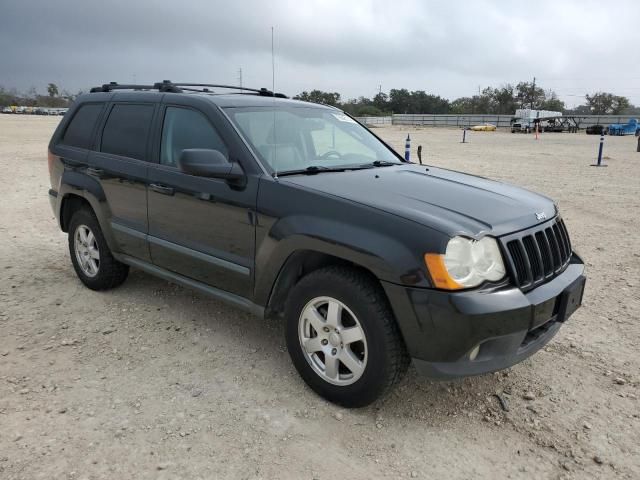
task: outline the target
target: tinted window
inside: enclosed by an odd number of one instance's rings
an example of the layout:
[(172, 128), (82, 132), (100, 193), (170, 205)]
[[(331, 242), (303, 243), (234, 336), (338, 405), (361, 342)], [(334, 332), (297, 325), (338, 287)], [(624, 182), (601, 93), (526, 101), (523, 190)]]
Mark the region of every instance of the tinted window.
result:
[(148, 135), (150, 129), (154, 106), (149, 104), (144, 105), (116, 104), (112, 109), (104, 129), (102, 137), (101, 148), (102, 152), (114, 154), (142, 160), (145, 159), (146, 148)]
[(214, 128), (204, 115), (194, 110), (176, 107), (167, 107), (163, 125), (161, 149), (161, 164), (176, 166), (178, 158), (184, 149), (196, 148), (213, 149), (218, 150), (228, 157), (228, 151), (222, 140)]
[(104, 104), (85, 104), (80, 107), (73, 117), (66, 130), (61, 141), (62, 144), (87, 149), (91, 147), (93, 138), (92, 135), (100, 113)]

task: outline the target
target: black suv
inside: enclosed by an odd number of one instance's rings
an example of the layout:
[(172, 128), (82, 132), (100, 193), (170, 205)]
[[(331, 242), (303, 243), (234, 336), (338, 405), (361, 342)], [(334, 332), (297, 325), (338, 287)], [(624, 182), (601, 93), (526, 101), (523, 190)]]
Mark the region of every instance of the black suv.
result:
[(79, 98), (58, 126), (49, 145), (50, 201), (62, 231), (68, 232), (70, 257), (80, 281), (96, 291), (121, 285), (131, 266), (219, 298), (262, 317), (274, 315), (286, 318), (286, 341), (294, 365), (311, 388), (329, 400), (350, 407), (367, 405), (400, 380), (411, 359), (420, 372), (435, 378), (451, 378), (495, 371), (519, 363), (546, 344), (581, 303), (585, 282), (583, 262), (572, 250), (567, 230), (553, 201), (543, 196), (495, 181), (435, 167), (408, 163), (372, 132), (338, 109), (287, 99), (264, 89), (217, 94), (224, 86), (164, 82), (145, 86), (106, 84)]

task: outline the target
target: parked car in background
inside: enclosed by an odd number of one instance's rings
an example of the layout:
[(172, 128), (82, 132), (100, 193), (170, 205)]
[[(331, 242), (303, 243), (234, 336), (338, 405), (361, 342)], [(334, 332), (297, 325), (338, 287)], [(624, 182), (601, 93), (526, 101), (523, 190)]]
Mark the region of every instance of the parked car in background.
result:
[(14, 112), (12, 108), (8, 106), (2, 108), (2, 113), (10, 114)]
[(495, 125), (487, 123), (484, 123), (484, 124), (472, 126), (469, 130), (476, 131), (495, 131), (497, 127)]
[(591, 135), (604, 135), (608, 134), (607, 129), (604, 125), (598, 125), (593, 125), (586, 128), (586, 134)]

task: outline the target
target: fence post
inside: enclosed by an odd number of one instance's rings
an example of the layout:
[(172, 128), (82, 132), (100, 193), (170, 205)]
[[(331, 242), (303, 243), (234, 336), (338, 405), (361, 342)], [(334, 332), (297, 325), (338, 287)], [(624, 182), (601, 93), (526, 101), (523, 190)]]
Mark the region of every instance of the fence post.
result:
[(592, 166), (601, 167), (605, 167), (608, 165), (603, 165), (602, 162), (602, 158), (604, 139), (604, 134), (601, 134), (599, 145), (598, 156), (597, 163), (595, 164), (590, 165)]
[[(419, 162), (422, 166), (422, 145), (419, 145), (417, 149), (417, 154)], [(640, 143), (639, 141), (639, 145), (640, 147)]]
[(408, 163), (410, 160), (410, 135), (408, 134), (406, 139), (405, 148), (405, 159)]

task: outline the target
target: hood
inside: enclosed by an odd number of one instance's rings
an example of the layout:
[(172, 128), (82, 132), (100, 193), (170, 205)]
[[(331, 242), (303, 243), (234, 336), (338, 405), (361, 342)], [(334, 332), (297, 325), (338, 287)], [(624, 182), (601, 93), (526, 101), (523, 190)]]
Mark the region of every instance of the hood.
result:
[(308, 189), (312, 189), (391, 213), (433, 228), (449, 235), (463, 234), (474, 237), (488, 233), (498, 236), (528, 228), (553, 218), (557, 213), (553, 201), (546, 197), (521, 188), (480, 177), (449, 170), (428, 166), (410, 164), (342, 172), (331, 172), (309, 175), (282, 177), (280, 181)]

